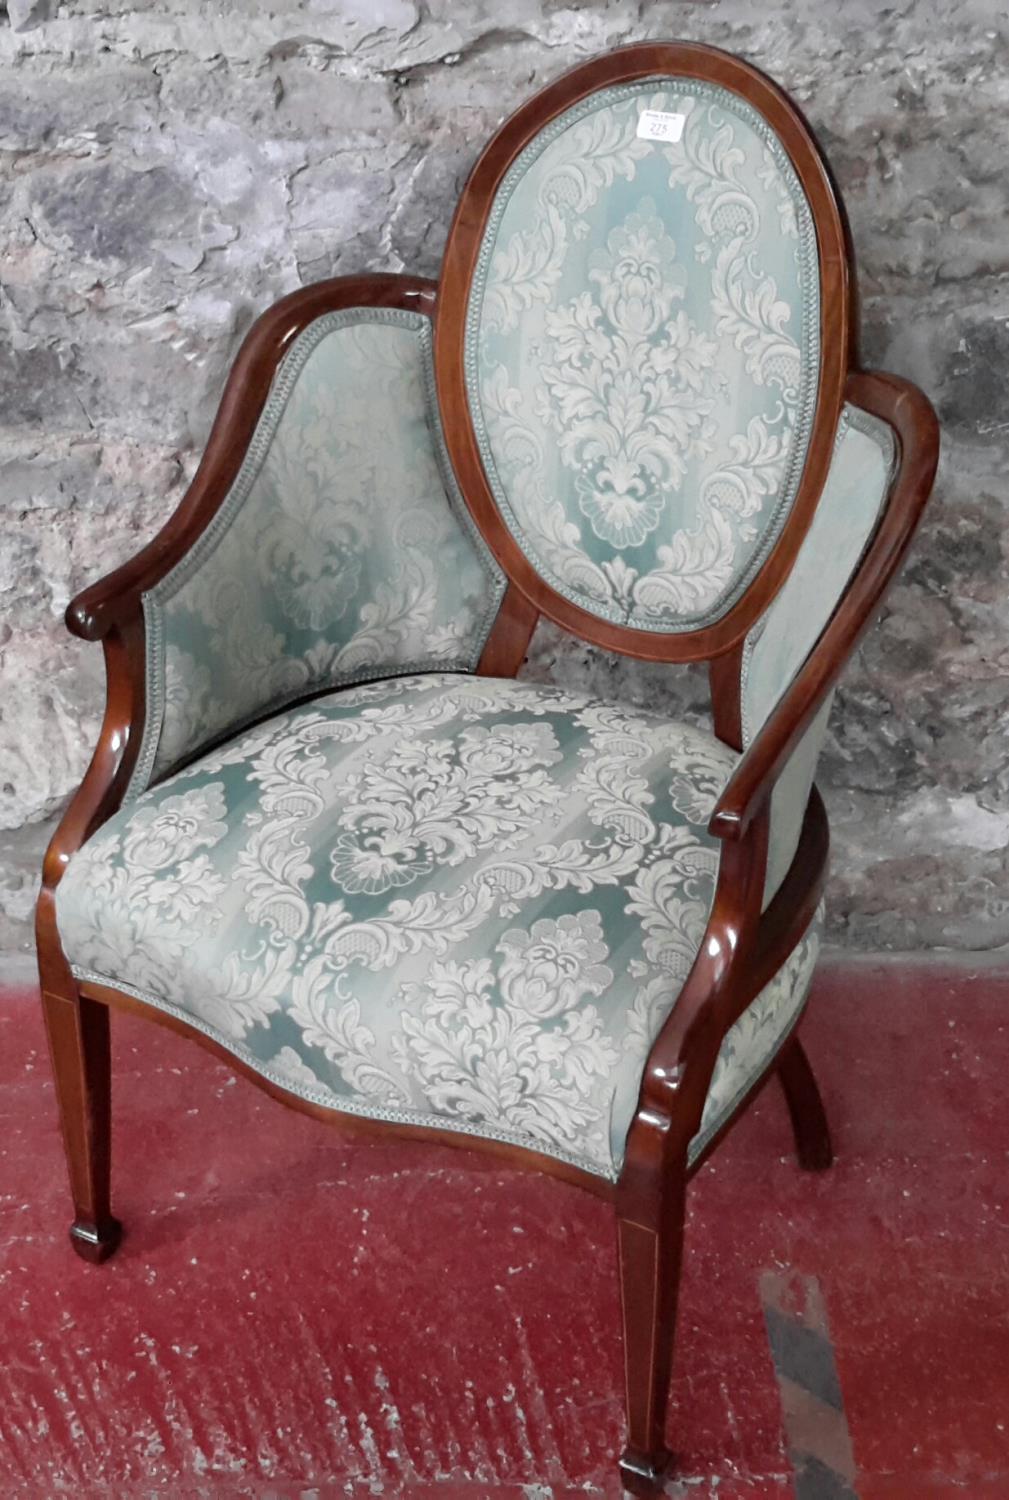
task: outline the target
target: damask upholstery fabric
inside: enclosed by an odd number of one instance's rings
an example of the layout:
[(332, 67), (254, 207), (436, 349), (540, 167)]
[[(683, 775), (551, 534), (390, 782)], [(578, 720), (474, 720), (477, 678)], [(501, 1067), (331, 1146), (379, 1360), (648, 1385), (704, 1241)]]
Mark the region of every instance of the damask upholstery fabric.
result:
[[(599, 91), (550, 123), (515, 160), (497, 191), (474, 277), (466, 331), (466, 384), (483, 464), (504, 521), (534, 567), (556, 591), (601, 618), (659, 632), (683, 631), (720, 618), (743, 591), (780, 533), (801, 476), (810, 431), (819, 363), (819, 276), (812, 216), (790, 160), (763, 118), (731, 91), (695, 80), (658, 78)], [(643, 138), (645, 111), (659, 111), (683, 123), (679, 141)]]
[(429, 319), (415, 312), (364, 307), (325, 315), (303, 332), (285, 358), (239, 474), (223, 506), (189, 555), (144, 600), (148, 640), (148, 724), (130, 795), (207, 741), (297, 696), (318, 688), (428, 668), (474, 669), (504, 591), (504, 579), (472, 524), (447, 462), (434, 394)]
[[(349, 688), (274, 717), (190, 765), (120, 810), (72, 859), (56, 894), (63, 947), (78, 977), (115, 985), (198, 1027), (276, 1083), (305, 1098), (353, 1114), (432, 1125), (521, 1144), (612, 1179), (618, 1173), (647, 1051), (682, 987), (701, 941), (713, 896), (720, 853), (705, 824), (738, 755), (701, 730), (552, 687), (462, 675), (432, 674)], [(778, 1046), (804, 1001), (819, 940), (817, 926), (725, 1040), (697, 1149)]]
[[(884, 422), (848, 404), (843, 410), (828, 476), (813, 519), (788, 578), (762, 619), (749, 633), (744, 649), (741, 708), (744, 747), (752, 741), (808, 656), (839, 603), (882, 514), (895, 471), (897, 450), (894, 434)], [(773, 794), (766, 894), (768, 898), (781, 883), (794, 854), (830, 711), (832, 694), (817, 714), (781, 774)]]

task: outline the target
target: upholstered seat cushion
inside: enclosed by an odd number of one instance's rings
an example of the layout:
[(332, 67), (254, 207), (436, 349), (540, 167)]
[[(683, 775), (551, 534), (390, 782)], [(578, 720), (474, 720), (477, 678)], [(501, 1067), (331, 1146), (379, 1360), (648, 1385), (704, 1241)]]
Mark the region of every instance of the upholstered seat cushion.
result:
[[(124, 807), (74, 857), (57, 891), (60, 938), (77, 975), (117, 986), (193, 1024), (292, 1093), (356, 1114), (426, 1124), (516, 1142), (611, 1178), (618, 1172), (648, 1048), (676, 999), (700, 944), (713, 897), (719, 852), (705, 822), (737, 755), (701, 730), (548, 686), (450, 673), (397, 679), (341, 691), (279, 715), (202, 758)], [(725, 1041), (701, 1133), (706, 1137), (788, 1031), (804, 998), (818, 940), (813, 932)]]

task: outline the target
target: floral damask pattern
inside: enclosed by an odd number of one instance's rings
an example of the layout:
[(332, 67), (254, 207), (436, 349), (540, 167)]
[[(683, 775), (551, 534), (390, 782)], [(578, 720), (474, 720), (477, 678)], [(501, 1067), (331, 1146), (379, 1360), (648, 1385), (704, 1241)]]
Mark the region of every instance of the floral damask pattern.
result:
[(428, 320), (418, 313), (361, 308), (322, 317), (300, 336), (286, 357), (239, 476), (215, 521), (184, 562), (145, 598), (149, 643), (148, 725), (132, 792), (208, 740), (275, 705), (316, 688), (434, 666), (444, 669), (473, 669), (503, 593), (503, 580), (472, 525), (442, 454), (437, 412), (433, 403)]
[[(699, 730), (546, 686), (444, 674), (400, 679), (349, 689), (278, 716), (211, 753), (122, 809), (76, 854), (56, 892), (60, 936), (75, 972), (116, 984), (194, 1023), (279, 1084), (333, 1108), (487, 1135), (536, 1149), (611, 1178), (618, 1170), (646, 1054), (698, 951), (713, 896), (719, 854), (705, 824), (737, 754)], [(727, 1039), (716, 1084), (725, 1103), (768, 1058), (801, 1005), (816, 944), (813, 936)]]
[(716, 345), (697, 330), (682, 310), (673, 316), (673, 302), (684, 295), (685, 276), (675, 267), (676, 244), (667, 236), (649, 198), (608, 236), (606, 251), (590, 256), (589, 280), (598, 286), (598, 304), (589, 293), (580, 294), (564, 309), (546, 314), (545, 324), (555, 361), (542, 370), (547, 395), (543, 420), (556, 431), (561, 457), (575, 473), (580, 508), (596, 536), (618, 549), (640, 545), (659, 524), (665, 504), (665, 490), (680, 485), (690, 456), (701, 450), (713, 430), (707, 418), (712, 408), (706, 376), (716, 356)]
[[(503, 517), (530, 560), (556, 590), (601, 617), (660, 631), (681, 630), (719, 617), (741, 592), (780, 530), (801, 472), (811, 417), (818, 352), (815, 238), (809, 210), (787, 156), (757, 115), (728, 92), (707, 84), (658, 80), (602, 91), (552, 123), (518, 158), (498, 190), (477, 269), (467, 324), (467, 384), (482, 458)], [(638, 138), (638, 120), (645, 109), (680, 113), (686, 122), (676, 145)]]

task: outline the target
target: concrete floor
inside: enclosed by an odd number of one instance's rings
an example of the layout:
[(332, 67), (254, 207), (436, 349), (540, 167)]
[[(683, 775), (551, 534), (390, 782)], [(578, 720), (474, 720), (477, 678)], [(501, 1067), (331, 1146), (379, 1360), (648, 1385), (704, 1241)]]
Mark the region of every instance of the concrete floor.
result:
[[(560, 1184), (493, 1168), (462, 1152), (395, 1144), (361, 1145), (278, 1106), (187, 1042), (133, 1018), (116, 1028), (116, 1199), (129, 1237), (105, 1268), (82, 1265), (65, 1244), (68, 1210), (41, 1027), (31, 991), (23, 984), (0, 994), (0, 1496), (310, 1499), (371, 1496), (506, 1500), (619, 1495), (614, 1464), (622, 1439), (620, 1347), (612, 1229), (607, 1206)], [(780, 1098), (769, 1089), (694, 1183), (671, 1430), (681, 1467), (669, 1493), (697, 1500), (1009, 1500), (1009, 976), (993, 971), (863, 961), (822, 967), (803, 1034), (821, 1078), (838, 1145), (838, 1164), (823, 1177), (797, 1171)]]

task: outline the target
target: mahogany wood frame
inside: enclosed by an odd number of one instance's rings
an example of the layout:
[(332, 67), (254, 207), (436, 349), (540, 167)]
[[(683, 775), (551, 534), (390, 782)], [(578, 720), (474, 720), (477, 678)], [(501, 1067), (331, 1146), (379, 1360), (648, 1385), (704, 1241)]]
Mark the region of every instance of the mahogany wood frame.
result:
[[(457, 206), (446, 245), (436, 317), (435, 356), (439, 396), (451, 459), (475, 520), (506, 574), (540, 611), (575, 636), (612, 651), (655, 661), (711, 660), (740, 639), (763, 612), (785, 579), (811, 522), (829, 466), (851, 352), (854, 305), (854, 270), (845, 218), (825, 162), (804, 119), (787, 95), (763, 73), (737, 57), (700, 44), (645, 43), (621, 48), (572, 69), (541, 90), (502, 125), (479, 158)], [(816, 229), (820, 291), (820, 362), (814, 418), (802, 476), (786, 526), (742, 597), (713, 624), (675, 635), (607, 622), (563, 596), (543, 580), (518, 545), (501, 516), (480, 455), (465, 382), (466, 323), (474, 273), (497, 192), (512, 163), (552, 120), (599, 90), (661, 75), (688, 78), (721, 85), (750, 103), (771, 125), (791, 160), (810, 206)]]
[[(802, 939), (826, 879), (828, 835), (822, 803), (813, 789), (792, 866), (771, 904), (762, 909), (771, 792), (783, 767), (854, 649), (905, 554), (931, 487), (938, 455), (938, 428), (930, 404), (908, 381), (854, 367), (855, 268), (845, 218), (812, 132), (786, 96), (757, 70), (723, 53), (699, 46), (646, 44), (594, 60), (557, 80), (506, 122), (479, 161), (454, 218), (441, 285), (409, 276), (366, 275), (322, 282), (286, 297), (257, 321), (238, 354), (197, 475), (172, 519), (139, 555), (71, 601), (66, 620), (74, 634), (105, 646), (107, 710), (90, 767), (47, 849), (36, 918), (40, 979), (74, 1205), (71, 1241), (79, 1255), (98, 1263), (114, 1251), (122, 1232), (110, 1208), (109, 1007), (141, 1012), (211, 1048), (282, 1102), (356, 1133), (388, 1132), (479, 1150), (518, 1166), (544, 1171), (609, 1199), (615, 1205), (624, 1327), (628, 1444), (620, 1464), (626, 1486), (637, 1494), (656, 1494), (669, 1459), (665, 1431), (687, 1181), (773, 1072), (782, 1080), (802, 1166), (819, 1169), (830, 1163), (830, 1140), (816, 1085), (798, 1039), (792, 1034), (698, 1160), (688, 1168), (687, 1149), (698, 1127), (716, 1056), (728, 1029)], [(834, 614), (794, 681), (739, 761), (714, 810), (709, 829), (723, 844), (714, 904), (695, 964), (648, 1057), (620, 1177), (616, 1185), (531, 1151), (450, 1132), (367, 1121), (312, 1105), (272, 1085), (198, 1031), (112, 987), (76, 982), (62, 951), (55, 917), (54, 892), (71, 856), (120, 805), (138, 753), (145, 713), (145, 651), (142, 595), (170, 570), (204, 531), (233, 484), (277, 370), (294, 337), (323, 313), (361, 305), (408, 308), (433, 316), (437, 299), (436, 358), (439, 401), (462, 492), (510, 581), (477, 670), (486, 675), (511, 676), (518, 671), (540, 612), (587, 640), (630, 655), (666, 660), (709, 659), (715, 731), (741, 749), (739, 694), (743, 636), (787, 575), (820, 496), (842, 401), (849, 400), (890, 424), (897, 436), (900, 464), (882, 520)], [(806, 468), (790, 521), (748, 592), (717, 624), (689, 635), (658, 637), (603, 622), (561, 599), (539, 581), (500, 523), (477, 455), (461, 372), (461, 339), (474, 255), (497, 183), (521, 146), (562, 109), (600, 87), (662, 72), (720, 82), (760, 109), (779, 132), (811, 202), (821, 251), (823, 366)]]

